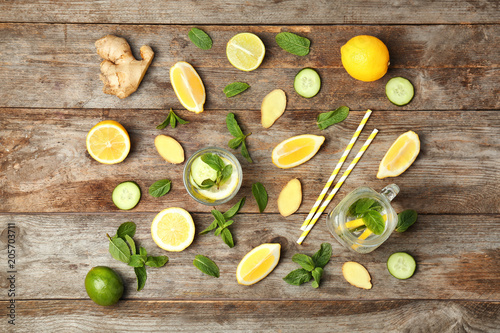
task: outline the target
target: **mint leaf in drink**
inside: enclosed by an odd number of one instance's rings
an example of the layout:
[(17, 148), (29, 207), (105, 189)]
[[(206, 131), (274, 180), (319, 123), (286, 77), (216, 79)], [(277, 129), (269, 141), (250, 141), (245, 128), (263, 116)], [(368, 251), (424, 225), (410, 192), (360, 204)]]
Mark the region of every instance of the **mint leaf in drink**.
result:
[(192, 264), (202, 272), (206, 274), (214, 277), (219, 278), (220, 274), (218, 266), (212, 260), (205, 256), (201, 255), (196, 255), (194, 260)]
[(132, 254), (136, 254), (136, 248), (134, 240), (127, 234), (125, 236), (125, 240), (128, 244), (130, 246), (131, 252)]
[(165, 195), (170, 191), (171, 187), (171, 181), (167, 179), (164, 179), (157, 181), (150, 186), (149, 189), (149, 194), (154, 197), (160, 197)]
[(365, 212), (362, 217), (363, 221), (367, 228), (375, 234), (378, 235), (382, 234), (385, 229), (385, 223), (383, 218), (381, 214), (378, 212), (374, 210), (370, 210), (370, 211)]
[(222, 171), (225, 165), (222, 159), (216, 154), (208, 153), (201, 155), (201, 160), (205, 163), (209, 165), (210, 167), (216, 171)]
[(310, 50), (309, 51), (310, 44), (310, 40), (304, 37), (299, 36), (293, 33), (287, 32), (282, 32), (277, 34), (275, 38), (277, 43), (281, 48), (290, 53), (300, 56), (304, 56), (308, 54)]
[(143, 289), (145, 285), (147, 278), (147, 274), (146, 269), (143, 265), (142, 267), (134, 267), (135, 275), (136, 273), (137, 283), (137, 291), (139, 291)]
[(302, 268), (295, 270), (291, 272), (285, 277), (282, 279), (289, 284), (298, 286), (311, 280), (312, 278), (312, 273)]
[(145, 263), (147, 266), (154, 267), (161, 267), (165, 265), (168, 261), (170, 259), (166, 256), (148, 256)]
[(113, 258), (117, 260), (121, 261), (127, 264), (130, 262), (130, 250), (128, 246), (124, 240), (122, 238), (116, 237), (111, 238), (108, 234), (107, 236), (109, 240), (109, 251)]
[(240, 201), (233, 206), (227, 211), (223, 214), (223, 216), (226, 220), (231, 218), (237, 214), (244, 205), (246, 200), (246, 197), (243, 197)]
[(314, 280), (312, 283), (312, 287), (314, 288), (318, 288), (319, 286), (319, 284), (323, 274), (323, 269), (320, 267), (316, 267), (312, 272), (312, 276)]
[(140, 267), (144, 266), (145, 262), (144, 257), (138, 254), (133, 254), (130, 259), (129, 266), (136, 267)]
[(194, 27), (189, 31), (188, 36), (193, 43), (194, 44), (199, 48), (204, 50), (208, 50), (212, 48), (212, 44), (213, 44), (212, 40), (208, 34), (202, 30), (195, 27)]
[(207, 189), (212, 187), (216, 185), (216, 184), (213, 180), (209, 179), (206, 179), (201, 182), (203, 183), (198, 185), (198, 186), (203, 189)]
[(318, 267), (323, 268), (329, 262), (332, 255), (332, 249), (331, 244), (327, 243), (322, 243), (319, 250), (312, 256), (313, 262), (315, 263), (315, 267)]
[(220, 183), (221, 184), (225, 182), (225, 181), (229, 179), (233, 171), (233, 168), (231, 164), (228, 164), (227, 166), (226, 164), (222, 170), (222, 177)]
[(231, 134), (232, 135), (235, 137), (243, 137), (244, 135), (240, 127), (235, 118), (235, 116), (233, 113), (229, 113), (226, 118), (226, 124), (227, 128)]
[(371, 210), (372, 205), (376, 202), (374, 199), (367, 198), (363, 198), (361, 199), (360, 199), (356, 202), (355, 211), (356, 214), (359, 215), (363, 214), (370, 210)]
[(125, 239), (125, 235), (130, 235), (128, 236), (133, 237), (135, 235), (136, 229), (136, 224), (133, 222), (125, 222), (120, 225), (117, 231), (117, 236), (120, 238)]
[(241, 93), (246, 90), (250, 87), (247, 83), (241, 82), (234, 82), (230, 84), (229, 84), (225, 87), (223, 91), (225, 95), (229, 98)]
[(346, 119), (349, 114), (349, 108), (345, 106), (341, 106), (335, 110), (319, 114), (317, 118), (317, 125), (319, 129), (323, 130), (334, 124), (339, 123)]
[(315, 264), (312, 258), (307, 255), (298, 253), (294, 255), (293, 254), (292, 261), (300, 265), (301, 267), (310, 272), (315, 268)]
[(262, 213), (265, 209), (267, 205), (268, 201), (268, 197), (267, 192), (264, 186), (259, 182), (252, 184), (252, 191), (254, 198), (255, 198), (259, 208), (260, 213)]
[(404, 232), (412, 225), (416, 222), (418, 215), (416, 211), (414, 210), (405, 210), (398, 214), (398, 222), (395, 230), (398, 232)]
[(225, 244), (226, 244), (231, 248), (235, 247), (234, 246), (234, 241), (231, 233), (230, 230), (225, 227), (224, 227), (221, 232), (221, 237)]

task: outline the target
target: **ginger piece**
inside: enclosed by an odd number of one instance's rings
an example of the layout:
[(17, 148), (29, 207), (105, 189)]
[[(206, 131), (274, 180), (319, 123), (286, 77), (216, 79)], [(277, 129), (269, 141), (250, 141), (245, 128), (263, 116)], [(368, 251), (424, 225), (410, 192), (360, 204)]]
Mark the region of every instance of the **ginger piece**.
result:
[(286, 217), (292, 214), (297, 211), (300, 206), (302, 199), (302, 193), (301, 184), (299, 180), (295, 178), (289, 181), (282, 190), (279, 195), (278, 200), (278, 210), (282, 216)]
[(263, 127), (267, 128), (271, 127), (278, 118), (284, 113), (286, 106), (286, 96), (284, 91), (280, 89), (275, 89), (265, 96), (262, 103), (261, 108), (261, 122)]
[(132, 54), (130, 47), (127, 41), (123, 38), (112, 35), (107, 35), (95, 42), (97, 53), (103, 60), (100, 65), (100, 80), (104, 83), (103, 92), (107, 94), (115, 95), (121, 99), (125, 98), (137, 90), (144, 76), (154, 57), (154, 53), (151, 47), (145, 45), (140, 48), (141, 61), (136, 60)]
[(371, 289), (372, 287), (370, 274), (369, 273), (364, 266), (356, 262), (345, 262), (342, 267), (342, 271), (343, 275), (347, 282), (356, 287), (364, 289)]
[(179, 164), (184, 162), (184, 151), (180, 143), (173, 138), (165, 135), (159, 135), (154, 139), (155, 146), (158, 152), (161, 156), (164, 159), (168, 162), (174, 164)]

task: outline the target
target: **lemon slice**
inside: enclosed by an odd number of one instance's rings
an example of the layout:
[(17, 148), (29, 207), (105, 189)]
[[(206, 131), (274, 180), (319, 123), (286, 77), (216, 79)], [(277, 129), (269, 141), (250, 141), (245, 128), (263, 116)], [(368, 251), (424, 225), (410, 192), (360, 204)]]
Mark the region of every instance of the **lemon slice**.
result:
[(86, 144), (87, 150), (91, 156), (97, 161), (104, 164), (114, 164), (122, 162), (127, 156), (130, 150), (130, 139), (128, 133), (120, 123), (112, 120), (98, 122), (88, 133), (86, 139)]
[(187, 62), (179, 61), (170, 70), (170, 80), (176, 95), (183, 106), (191, 112), (200, 113), (204, 111), (203, 106), (206, 99), (206, 95), (204, 85), (200, 77), (194, 68)]
[(268, 275), (276, 266), (280, 258), (280, 253), (281, 245), (278, 243), (266, 243), (255, 248), (245, 255), (237, 267), (236, 275), (238, 283), (244, 285), (251, 285), (257, 283)]
[(315, 155), (325, 140), (325, 136), (319, 136), (306, 134), (304, 135), (295, 136), (281, 142), (273, 149), (272, 156), (272, 161), (277, 167), (285, 169), (294, 167), (306, 162)]
[[(204, 180), (208, 178), (212, 179), (214, 181), (216, 180), (217, 174), (211, 167), (207, 165), (208, 169), (203, 166), (199, 166), (196, 172), (191, 174), (192, 179), (195, 183), (194, 186), (198, 187), (198, 192), (204, 197), (210, 200), (219, 200), (224, 199), (231, 195), (235, 190), (239, 183), (238, 171), (237, 171), (235, 166), (233, 164), (233, 171), (231, 175), (223, 184), (218, 187), (216, 185), (211, 187), (207, 189), (203, 189), (198, 186)], [(223, 157), (221, 157), (225, 165), (231, 164), (229, 160)], [(200, 159), (200, 165), (205, 163)], [(194, 168), (194, 161), (191, 169), (192, 171)], [(211, 170), (215, 172), (213, 174)], [(202, 172), (201, 174), (198, 172)]]
[(157, 245), (164, 250), (178, 252), (183, 250), (191, 244), (194, 238), (195, 230), (195, 226), (191, 216), (187, 211), (181, 208), (173, 207), (164, 210), (157, 214), (152, 223), (151, 230), (152, 238)]
[(227, 44), (226, 51), (226, 55), (230, 63), (239, 70), (246, 71), (251, 71), (258, 68), (263, 60), (265, 53), (265, 47), (261, 39), (253, 33), (241, 33), (232, 37)]
[(410, 167), (413, 162), (414, 162), (420, 151), (420, 143), (418, 135), (414, 131), (409, 131), (399, 136), (389, 149), (380, 163), (377, 178), (382, 179), (388, 177), (395, 177), (401, 174)]

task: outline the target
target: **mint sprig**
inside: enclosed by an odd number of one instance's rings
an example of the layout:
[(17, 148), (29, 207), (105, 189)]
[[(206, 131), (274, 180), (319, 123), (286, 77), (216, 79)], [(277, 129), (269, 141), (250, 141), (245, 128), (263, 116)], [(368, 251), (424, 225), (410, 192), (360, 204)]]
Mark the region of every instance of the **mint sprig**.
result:
[(251, 133), (245, 135), (242, 131), (238, 123), (235, 118), (235, 116), (233, 113), (229, 113), (226, 118), (226, 126), (229, 131), (235, 138), (230, 140), (227, 145), (232, 149), (237, 149), (241, 144), (241, 154), (249, 163), (253, 162), (249, 154), (246, 144), (246, 139)]
[(332, 249), (330, 243), (322, 243), (319, 250), (311, 257), (304, 254), (296, 254), (292, 257), (292, 261), (299, 264), (302, 268), (297, 269), (289, 273), (283, 280), (292, 285), (299, 285), (313, 280), (312, 284), (313, 288), (318, 288), (323, 274), (323, 269), (330, 260), (332, 253)]
[(167, 127), (170, 124), (171, 127), (174, 128), (176, 127), (177, 123), (182, 124), (186, 124), (190, 122), (181, 118), (175, 114), (172, 108), (171, 108), (169, 113), (166, 119), (160, 124), (155, 128), (159, 129), (163, 129)]
[(230, 163), (226, 165), (222, 159), (216, 154), (207, 153), (201, 156), (201, 160), (212, 168), (216, 171), (216, 178), (215, 180), (208, 178), (202, 181), (202, 182), (199, 186), (204, 189), (207, 189), (217, 185), (218, 189), (223, 183), (229, 179), (233, 171), (233, 167)]
[(310, 40), (304, 37), (288, 32), (282, 32), (277, 34), (275, 38), (278, 45), (284, 50), (295, 55), (304, 56), (308, 54), (310, 50)]

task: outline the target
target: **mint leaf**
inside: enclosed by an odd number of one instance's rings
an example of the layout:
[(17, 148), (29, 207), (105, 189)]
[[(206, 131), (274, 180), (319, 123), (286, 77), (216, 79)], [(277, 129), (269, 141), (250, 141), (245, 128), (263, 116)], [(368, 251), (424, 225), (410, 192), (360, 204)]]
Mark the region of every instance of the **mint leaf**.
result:
[(132, 237), (135, 235), (136, 229), (136, 224), (133, 222), (125, 222), (120, 225), (117, 231), (117, 236), (120, 238), (124, 239), (125, 237), (125, 235), (130, 235), (128, 236)]
[(194, 27), (189, 31), (188, 36), (193, 43), (194, 44), (199, 48), (205, 50), (211, 49), (212, 47), (212, 40), (208, 34), (202, 30), (195, 27)]
[(202, 181), (202, 184), (198, 185), (199, 187), (203, 189), (207, 189), (212, 187), (217, 184), (212, 180), (210, 179), (204, 179), (206, 180)]
[(318, 288), (319, 286), (319, 284), (323, 274), (323, 269), (320, 267), (316, 267), (312, 272), (312, 276), (314, 279), (314, 281), (312, 283), (313, 288)]
[(222, 177), (220, 183), (221, 184), (225, 182), (225, 181), (229, 179), (233, 171), (233, 168), (231, 164), (228, 164), (227, 166), (226, 164), (222, 170)]
[(414, 210), (405, 210), (398, 214), (398, 222), (395, 230), (398, 232), (403, 232), (407, 230), (408, 228), (416, 222), (418, 215), (416, 211)]
[(131, 251), (132, 254), (136, 254), (136, 248), (134, 240), (127, 234), (125, 236), (126, 243), (127, 242), (130, 247)]
[(363, 221), (367, 228), (375, 234), (378, 235), (382, 234), (385, 229), (385, 223), (383, 218), (381, 214), (378, 212), (374, 210), (370, 210), (370, 211), (365, 212), (362, 217)]
[(292, 260), (294, 262), (298, 264), (303, 268), (308, 271), (310, 272), (311, 271), (315, 268), (315, 264), (312, 258), (304, 254), (298, 254), (300, 253), (293, 255)]
[(160, 124), (157, 127), (156, 125), (156, 129), (161, 129), (159, 130), (166, 128), (170, 123), (171, 125), (171, 113), (169, 113), (169, 114), (165, 120)]
[(149, 194), (154, 197), (160, 197), (165, 195), (170, 191), (171, 187), (171, 181), (167, 179), (164, 179), (157, 181), (150, 186), (149, 189)]
[(228, 220), (230, 221), (226, 221), (223, 226), (223, 228), (226, 228), (233, 224), (235, 222), (232, 220)]
[(237, 214), (244, 205), (246, 200), (246, 197), (243, 197), (240, 201), (233, 206), (227, 211), (223, 214), (223, 216), (226, 220), (231, 218)]
[(252, 184), (252, 191), (254, 198), (255, 198), (259, 208), (260, 213), (262, 213), (265, 209), (267, 205), (268, 201), (268, 196), (265, 187), (259, 182)]
[(302, 268), (290, 272), (285, 278), (284, 276), (283, 280), (289, 284), (298, 286), (311, 280), (312, 278), (312, 273)]
[(247, 83), (241, 82), (234, 82), (232, 83), (227, 85), (223, 90), (224, 94), (229, 98), (241, 93), (246, 90), (250, 87)]
[(121, 261), (127, 264), (130, 262), (130, 250), (128, 246), (124, 240), (122, 238), (116, 237), (111, 238), (108, 234), (107, 236), (109, 240), (109, 251), (113, 258), (117, 260)]
[(250, 163), (254, 163), (253, 162), (249, 154), (248, 150), (246, 146), (246, 142), (244, 140), (242, 143), (241, 149), (241, 153), (244, 158)]
[(137, 291), (139, 291), (143, 289), (145, 285), (147, 278), (147, 274), (146, 269), (143, 265), (142, 267), (134, 267), (134, 269), (137, 279)]
[(221, 232), (221, 237), (225, 244), (226, 244), (231, 248), (235, 247), (234, 246), (234, 241), (231, 233), (230, 230), (224, 227)]
[(147, 252), (145, 248), (144, 247), (140, 247), (139, 252), (140, 255), (143, 256), (147, 256)]
[(143, 256), (137, 254), (133, 254), (130, 259), (129, 266), (136, 267), (140, 267), (144, 266), (145, 261)]
[(225, 165), (222, 159), (217, 155), (216, 154), (206, 153), (201, 156), (201, 160), (205, 163), (207, 164), (213, 169), (217, 171), (222, 171)]
[(221, 212), (215, 209), (214, 208), (211, 212), (211, 213), (215, 218), (217, 222), (218, 226), (219, 225), (222, 229), (225, 222), (225, 219)]
[(177, 115), (174, 112), (172, 108), (170, 110), (170, 114), (175, 118), (177, 122), (181, 124), (186, 124), (190, 122), (188, 121), (187, 121), (181, 118)]
[(165, 265), (168, 261), (170, 259), (166, 256), (148, 256), (145, 263), (147, 266), (154, 267), (161, 267)]
[(245, 136), (241, 136), (241, 137), (234, 138), (232, 139), (228, 142), (228, 146), (232, 149), (237, 149), (245, 139), (246, 138)]
[(244, 135), (242, 131), (235, 118), (235, 116), (233, 113), (229, 113), (226, 118), (226, 124), (227, 128), (231, 134), (235, 137), (243, 137)]
[(192, 264), (202, 272), (206, 274), (214, 277), (219, 278), (220, 274), (218, 266), (212, 260), (205, 256), (201, 255), (196, 255), (194, 260)]
[(370, 208), (376, 201), (373, 199), (367, 198), (364, 198), (360, 199), (356, 202), (355, 211), (356, 214), (359, 215), (363, 214), (370, 210)]
[(275, 38), (277, 43), (281, 48), (290, 53), (300, 56), (304, 56), (308, 54), (310, 45), (310, 40), (304, 37), (299, 36), (293, 33), (287, 32), (282, 32), (277, 34)]
[(199, 233), (201, 235), (206, 234), (216, 228), (217, 228), (218, 224), (217, 225), (217, 220), (214, 220), (207, 228)]
[(332, 249), (331, 244), (327, 243), (322, 243), (319, 250), (312, 256), (312, 258), (314, 262), (316, 267), (320, 267), (323, 268), (329, 261), (332, 255)]
[(219, 227), (215, 230), (214, 234), (215, 236), (219, 236), (221, 233), (223, 229), (223, 227)]
[(341, 122), (346, 119), (349, 114), (349, 108), (345, 106), (341, 106), (335, 110), (319, 114), (317, 118), (317, 125), (319, 129), (323, 130), (334, 124)]

